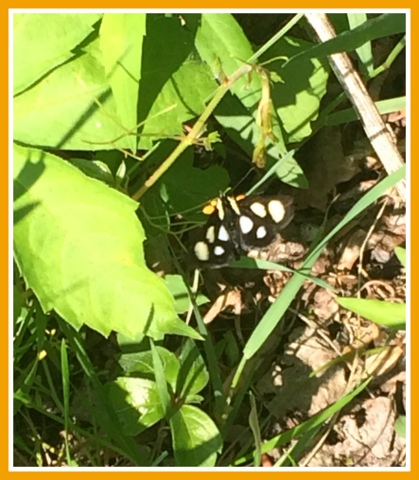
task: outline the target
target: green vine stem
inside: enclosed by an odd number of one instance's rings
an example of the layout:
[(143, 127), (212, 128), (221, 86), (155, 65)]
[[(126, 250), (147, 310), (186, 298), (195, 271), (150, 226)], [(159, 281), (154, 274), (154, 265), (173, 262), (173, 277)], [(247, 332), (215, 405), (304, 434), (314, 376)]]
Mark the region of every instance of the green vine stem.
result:
[(234, 83), (241, 77), (250, 73), (254, 67), (248, 64), (244, 64), (235, 71), (216, 91), (213, 97), (193, 127), (190, 131), (167, 158), (154, 172), (145, 182), (141, 187), (132, 197), (134, 200), (138, 201), (147, 191), (150, 187), (154, 185), (159, 178), (163, 175), (186, 148), (194, 144), (204, 129), (207, 120), (223, 97)]
[(280, 38), (298, 22), (303, 17), (302, 13), (295, 15), (288, 24), (273, 36), (272, 39), (268, 42), (256, 52), (252, 56), (248, 61), (240, 67), (228, 78), (224, 80), (203, 112), (191, 130), (181, 141), (169, 156), (155, 171), (133, 195), (132, 198), (137, 201), (145, 194), (170, 167), (185, 149), (195, 143), (204, 130), (206, 122), (220, 101), (234, 83), (241, 77), (250, 73), (255, 70), (254, 62)]

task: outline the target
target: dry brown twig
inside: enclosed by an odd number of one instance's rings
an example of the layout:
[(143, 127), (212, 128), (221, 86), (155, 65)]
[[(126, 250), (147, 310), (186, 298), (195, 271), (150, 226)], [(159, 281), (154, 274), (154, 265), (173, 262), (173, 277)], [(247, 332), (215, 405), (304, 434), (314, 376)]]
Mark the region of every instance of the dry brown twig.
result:
[[(377, 155), (388, 174), (392, 173), (402, 167), (404, 162), (390, 133), (386, 127), (378, 111), (358, 73), (354, 68), (349, 57), (345, 52), (330, 54), (329, 59), (330, 65), (358, 114), (366, 134)], [(309, 13), (305, 16), (316, 33), (321, 42), (325, 42), (337, 36), (334, 29), (326, 14), (314, 13)], [(406, 196), (406, 185), (405, 180), (401, 180), (396, 186), (401, 199), (405, 202)]]

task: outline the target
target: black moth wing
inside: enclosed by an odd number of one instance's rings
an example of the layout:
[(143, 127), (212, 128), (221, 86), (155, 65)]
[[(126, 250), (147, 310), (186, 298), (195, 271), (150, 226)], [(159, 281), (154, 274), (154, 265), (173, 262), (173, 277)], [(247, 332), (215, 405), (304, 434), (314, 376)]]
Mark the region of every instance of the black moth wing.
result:
[[(242, 252), (247, 252), (253, 249), (258, 249), (265, 248), (273, 242), (278, 232), (286, 227), (290, 222), (294, 215), (293, 198), (285, 195), (273, 195), (271, 196), (253, 196), (245, 197), (241, 200), (237, 202), (240, 210), (240, 215), (241, 219), (237, 229), (240, 233), (240, 244)], [(243, 216), (251, 221), (243, 223)], [(244, 232), (242, 226), (249, 226)], [(252, 222), (252, 227), (250, 230), (250, 222)]]
[(239, 246), (236, 239), (238, 235), (236, 228), (237, 223), (235, 218), (231, 214), (230, 210), (226, 209), (227, 217), (221, 222), (218, 210), (216, 210), (210, 215), (206, 224), (195, 233), (193, 240), (193, 249), (195, 262), (199, 267), (219, 268), (224, 267), (240, 256)]

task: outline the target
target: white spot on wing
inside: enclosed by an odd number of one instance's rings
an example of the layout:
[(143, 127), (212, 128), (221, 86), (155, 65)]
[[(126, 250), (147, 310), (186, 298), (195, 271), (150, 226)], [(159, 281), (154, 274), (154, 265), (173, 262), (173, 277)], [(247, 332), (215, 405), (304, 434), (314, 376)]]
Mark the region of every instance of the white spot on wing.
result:
[(223, 220), (225, 216), (225, 213), (224, 208), (222, 202), (220, 198), (218, 198), (216, 202), (216, 207), (218, 215), (221, 221), (222, 220)]
[(224, 254), (225, 252), (224, 248), (218, 245), (214, 248), (214, 253), (216, 256), (220, 256)]
[(239, 221), (240, 223), (240, 227), (243, 234), (247, 234), (248, 233), (252, 230), (253, 226), (253, 222), (250, 218), (245, 216), (241, 216)]
[(228, 233), (226, 229), (223, 225), (221, 225), (218, 234), (218, 238), (220, 241), (227, 242), (229, 239), (230, 238)]
[(215, 239), (215, 229), (214, 224), (207, 229), (206, 234), (205, 236), (209, 243), (214, 243)]
[(254, 203), (250, 205), (250, 209), (251, 209), (253, 213), (261, 218), (265, 218), (267, 214), (266, 208), (265, 207), (262, 203), (258, 202), (254, 202)]
[(267, 235), (267, 231), (265, 227), (264, 226), (260, 226), (257, 230), (256, 232), (256, 236), (258, 239), (262, 239), (263, 238)]
[(239, 215), (240, 215), (240, 209), (236, 200), (232, 197), (227, 197), (231, 207), (236, 214)]
[(268, 204), (268, 210), (274, 222), (278, 223), (284, 219), (285, 214), (285, 210), (283, 204), (278, 200), (271, 200)]
[(199, 261), (208, 261), (210, 255), (208, 246), (205, 242), (201, 241), (200, 241), (196, 243), (194, 247), (194, 251), (196, 256)]

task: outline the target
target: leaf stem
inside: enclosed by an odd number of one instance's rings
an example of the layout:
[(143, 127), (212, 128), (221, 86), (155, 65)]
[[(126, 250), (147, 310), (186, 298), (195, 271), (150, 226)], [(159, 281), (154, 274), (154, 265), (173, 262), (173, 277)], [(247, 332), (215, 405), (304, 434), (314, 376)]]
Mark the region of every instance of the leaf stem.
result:
[(218, 104), (231, 87), (241, 76), (249, 74), (253, 70), (253, 65), (244, 64), (237, 69), (218, 89), (200, 117), (190, 131), (167, 158), (153, 173), (144, 183), (141, 187), (132, 197), (133, 199), (137, 201), (146, 193), (148, 189), (156, 183), (159, 178), (163, 175), (186, 148), (192, 145), (205, 128), (205, 124), (209, 117), (215, 109)]

